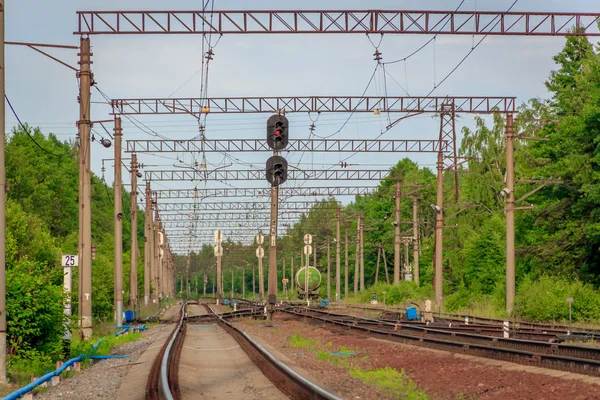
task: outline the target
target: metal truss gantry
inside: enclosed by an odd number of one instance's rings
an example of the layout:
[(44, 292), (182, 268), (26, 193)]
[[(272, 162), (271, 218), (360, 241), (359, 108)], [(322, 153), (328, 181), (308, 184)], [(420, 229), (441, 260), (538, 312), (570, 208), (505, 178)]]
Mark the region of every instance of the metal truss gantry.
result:
[[(254, 201), (224, 202), (199, 202), (195, 203), (191, 202), (169, 203), (161, 202), (157, 203), (161, 215), (170, 212), (183, 212), (206, 211), (216, 211), (237, 212), (241, 213), (257, 211), (264, 212), (270, 211), (270, 204), (266, 199), (262, 202), (256, 200)], [(319, 201), (310, 201), (288, 202), (282, 201), (279, 205), (279, 210), (283, 211), (307, 211)]]
[[(145, 171), (145, 181), (217, 181), (240, 180), (248, 181), (251, 180), (265, 180), (265, 170), (236, 170), (219, 169), (215, 170), (155, 170)], [(349, 170), (345, 169), (339, 170), (308, 170), (288, 169), (287, 174), (287, 180), (366, 180), (370, 181), (377, 180), (383, 180), (393, 172), (389, 170)]]
[(345, 33), (368, 34), (434, 34), (561, 36), (574, 35), (569, 29), (575, 25), (582, 27), (588, 36), (600, 36), (596, 24), (600, 17), (600, 13), (527, 12), (475, 11), (363, 10), (327, 10), (317, 11), (291, 10), (281, 11), (253, 10), (240, 11), (77, 11), (78, 21), (77, 35), (114, 34), (301, 34)]
[(425, 113), (440, 113), (443, 104), (454, 102), (456, 113), (516, 113), (516, 97), (462, 96), (353, 96), (271, 96), (269, 97), (215, 97), (203, 99), (197, 98), (165, 98), (113, 99), (110, 103), (112, 107), (112, 115), (135, 115), (186, 114), (195, 116), (203, 114), (242, 113), (287, 113), (310, 112), (362, 112)]
[[(356, 139), (291, 139), (284, 151), (336, 152), (375, 152), (379, 153), (388, 152), (394, 153), (403, 152), (432, 152), (447, 151), (449, 141), (443, 140), (440, 147), (440, 140), (390, 140)], [(134, 153), (163, 152), (251, 152), (263, 151), (273, 152), (264, 139), (209, 139), (205, 140), (127, 140), (127, 152)]]
[[(239, 212), (199, 213), (189, 212), (191, 213), (179, 213), (175, 214), (171, 213), (160, 213), (160, 222), (175, 221), (207, 221), (211, 222), (224, 221), (257, 221), (262, 223), (269, 220), (270, 212), (254, 212), (249, 210), (244, 213)], [(282, 219), (296, 219), (301, 215), (308, 211), (289, 211), (281, 210), (278, 215), (282, 217)]]
[[(257, 188), (222, 188), (216, 189), (212, 188), (210, 189), (163, 189), (153, 191), (158, 199), (193, 198), (232, 197), (269, 198), (270, 192), (268, 188), (263, 189)], [(346, 196), (367, 195), (378, 188), (374, 186), (367, 187), (363, 186), (354, 186), (350, 187), (279, 187), (279, 197), (308, 196), (326, 197), (331, 196)]]

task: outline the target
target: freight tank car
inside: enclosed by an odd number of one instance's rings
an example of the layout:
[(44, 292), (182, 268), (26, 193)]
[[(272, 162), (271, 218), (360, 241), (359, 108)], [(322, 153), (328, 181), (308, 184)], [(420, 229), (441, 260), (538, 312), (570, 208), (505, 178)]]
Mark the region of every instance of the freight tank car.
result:
[[(306, 294), (310, 298), (315, 299), (319, 297), (319, 290), (321, 282), (321, 273), (314, 267), (309, 267), (307, 272), (306, 267), (301, 267), (297, 272), (295, 278), (296, 279), (298, 298), (301, 299), (306, 299)], [(308, 285), (308, 293), (307, 291), (307, 287)]]

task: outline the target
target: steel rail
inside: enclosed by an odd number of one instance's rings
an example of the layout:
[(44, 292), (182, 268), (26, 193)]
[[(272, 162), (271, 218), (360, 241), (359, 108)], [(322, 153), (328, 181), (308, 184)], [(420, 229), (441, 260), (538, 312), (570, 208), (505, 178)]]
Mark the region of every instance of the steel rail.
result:
[(515, 348), (529, 350), (539, 350), (548, 353), (555, 353), (559, 352), (564, 353), (563, 356), (572, 356), (579, 357), (583, 354), (589, 354), (588, 359), (600, 361), (600, 349), (592, 347), (573, 346), (532, 340), (512, 338), (501, 338), (478, 334), (448, 331), (437, 327), (424, 327), (408, 324), (392, 322), (387, 322), (380, 320), (353, 316), (342, 314), (333, 314), (328, 312), (312, 309), (311, 312), (332, 317), (336, 317), (345, 318), (349, 317), (355, 321), (359, 320), (368, 325), (376, 325), (380, 327), (385, 327), (395, 330), (411, 330), (421, 332), (426, 335), (436, 335), (445, 337), (450, 336), (474, 342), (481, 342), (486, 343), (492, 340), (495, 345), (507, 348)]
[[(285, 394), (293, 399), (321, 399), (340, 400), (340, 398), (309, 381), (291, 369), (272, 355), (263, 347), (246, 334), (245, 332), (226, 321), (209, 306), (205, 303), (205, 307), (218, 318), (218, 324), (234, 338), (240, 346), (253, 362), (273, 384), (277, 387)], [(278, 378), (271, 378), (274, 374)]]
[(185, 312), (185, 303), (182, 307), (180, 320), (176, 328), (172, 334), (161, 360), (160, 377), (160, 383), (162, 395), (163, 395), (165, 400), (175, 400), (176, 398), (173, 394), (170, 386), (169, 373), (169, 363), (172, 357), (172, 352), (173, 346), (175, 342), (181, 331), (184, 322)]
[[(445, 332), (447, 338), (430, 337), (430, 331), (425, 335), (414, 335), (391, 329), (387, 330), (376, 329), (353, 324), (346, 321), (340, 321), (311, 314), (287, 310), (282, 311), (300, 318), (308, 317), (313, 319), (347, 328), (361, 331), (390, 340), (415, 343), (419, 345), (427, 344), (433, 347), (447, 350), (471, 353), (478, 356), (509, 361), (524, 364), (538, 363), (542, 367), (581, 373), (600, 377), (600, 359), (582, 358), (570, 355), (562, 355), (542, 353), (516, 348), (499, 347), (496, 345), (502, 341), (498, 338), (488, 337), (488, 344), (473, 343), (457, 340), (466, 334), (456, 334)], [(558, 349), (558, 345), (549, 344), (548, 348)], [(586, 352), (594, 348), (584, 348)], [(545, 344), (540, 342), (533, 342), (537, 344)], [(569, 348), (576, 346), (563, 346)]]

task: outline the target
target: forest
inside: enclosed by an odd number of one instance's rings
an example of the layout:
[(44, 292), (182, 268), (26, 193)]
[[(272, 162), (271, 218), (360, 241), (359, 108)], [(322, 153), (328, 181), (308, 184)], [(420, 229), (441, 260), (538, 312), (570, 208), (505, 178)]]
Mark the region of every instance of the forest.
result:
[[(555, 180), (526, 199), (534, 208), (516, 212), (517, 295), (513, 317), (535, 320), (562, 320), (568, 316), (567, 297), (574, 297), (573, 314), (575, 321), (600, 322), (600, 186), (600, 49), (583, 37), (568, 37), (562, 51), (554, 57), (556, 68), (546, 79), (549, 99), (533, 99), (521, 105), (515, 120), (516, 133), (539, 140), (515, 140), (515, 168), (517, 180)], [(78, 237), (78, 148), (76, 142), (61, 142), (52, 133), (26, 126), (13, 128), (6, 142), (7, 206), (7, 309), (9, 368), (31, 361), (51, 362), (61, 357), (64, 294), (60, 254), (76, 254)], [(445, 221), (444, 240), (444, 307), (446, 311), (466, 310), (503, 315), (505, 296), (505, 201), (499, 194), (505, 184), (505, 120), (498, 114), (491, 122), (479, 118), (474, 129), (464, 128), (459, 154), (468, 160), (459, 174), (460, 198), (456, 201), (452, 190), (445, 191), (445, 215), (457, 214)], [(388, 303), (398, 304), (432, 298), (434, 214), (429, 205), (435, 203), (435, 172), (404, 158), (391, 169), (401, 171), (406, 194), (401, 203), (403, 232), (412, 232), (413, 195), (418, 197), (420, 252), (420, 287), (406, 281), (397, 286), (387, 285), (382, 260), (376, 277), (379, 248), (384, 248), (390, 273), (393, 269), (394, 239), (394, 180), (383, 179), (375, 192), (357, 198), (341, 210), (342, 272), (345, 264), (345, 237), (348, 233), (349, 293), (352, 301), (367, 301), (374, 292), (380, 299), (385, 290)], [(92, 236), (97, 249), (93, 267), (93, 316), (99, 322), (113, 319), (113, 190), (100, 176), (92, 176)], [(284, 261), (288, 279), (292, 260), (298, 268), (300, 257), (305, 232), (314, 234), (320, 271), (327, 267), (326, 241), (336, 236), (336, 199), (322, 199), (278, 240), (279, 282), (283, 276)], [(242, 273), (247, 298), (252, 296), (252, 267), (256, 264), (255, 247), (229, 242), (224, 244), (225, 292), (231, 287), (232, 269), (236, 293), (242, 293)], [(199, 253), (191, 255), (191, 286), (201, 294), (205, 271), (208, 279), (207, 292), (212, 294), (214, 261), (213, 248), (207, 245)], [(358, 214), (365, 219), (365, 291), (354, 296), (355, 239)], [(139, 211), (137, 232), (130, 232), (130, 194), (123, 192), (123, 243), (125, 276), (129, 275), (130, 235), (137, 233), (140, 245), (143, 241), (144, 212)], [(516, 186), (516, 199), (532, 191), (537, 184), (519, 181)], [(454, 175), (444, 175), (445, 188), (453, 188)], [(183, 272), (187, 257), (177, 256), (176, 265)], [(140, 258), (138, 285), (143, 288), (143, 262)], [(331, 240), (331, 267), (335, 269), (335, 243)], [(409, 187), (422, 186), (420, 190), (409, 194)], [(130, 287), (125, 278), (125, 298)], [(184, 276), (179, 274), (178, 291)], [(75, 270), (74, 291), (78, 290)]]

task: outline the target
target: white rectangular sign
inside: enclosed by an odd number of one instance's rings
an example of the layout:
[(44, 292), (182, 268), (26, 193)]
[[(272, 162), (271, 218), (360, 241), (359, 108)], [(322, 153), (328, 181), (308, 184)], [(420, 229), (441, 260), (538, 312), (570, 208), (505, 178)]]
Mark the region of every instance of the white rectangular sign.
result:
[(63, 267), (67, 267), (78, 266), (78, 255), (63, 255), (62, 258), (62, 265)]

